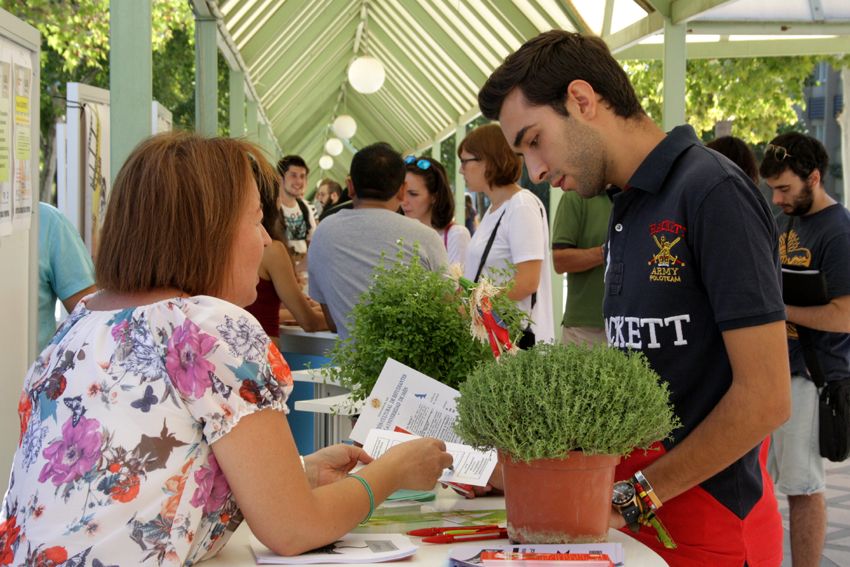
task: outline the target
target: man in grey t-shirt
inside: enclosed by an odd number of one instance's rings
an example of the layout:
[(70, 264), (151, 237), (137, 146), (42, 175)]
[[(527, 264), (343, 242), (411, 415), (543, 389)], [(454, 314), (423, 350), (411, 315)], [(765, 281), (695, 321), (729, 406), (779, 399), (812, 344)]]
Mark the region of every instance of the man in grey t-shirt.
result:
[(425, 267), (433, 271), (442, 270), (447, 263), (447, 253), (437, 232), (419, 222), (396, 213), (405, 195), (405, 165), (400, 155), (385, 143), (377, 143), (362, 149), (352, 158), (348, 188), (355, 207), (351, 210), (343, 210), (320, 223), (315, 232), (308, 253), (309, 287), (310, 296), (321, 304), (330, 329), (338, 332), (341, 339), (348, 337), (349, 314), (371, 283), (374, 269), (380, 262), (382, 253), (392, 260), (401, 245), (408, 260), (413, 255), (414, 244), (418, 244), (420, 260)]

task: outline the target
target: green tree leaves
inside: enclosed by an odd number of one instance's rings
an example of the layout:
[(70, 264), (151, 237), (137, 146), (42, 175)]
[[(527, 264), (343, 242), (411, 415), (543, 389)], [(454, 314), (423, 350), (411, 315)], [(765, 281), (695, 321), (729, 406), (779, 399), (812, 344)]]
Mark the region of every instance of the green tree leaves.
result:
[[(771, 139), (780, 127), (798, 122), (794, 106), (804, 107), (803, 90), (816, 63), (824, 59), (814, 56), (792, 57), (715, 59), (696, 59), (687, 61), (686, 88), (686, 110), (687, 120), (704, 140), (712, 139), (716, 122), (727, 120), (733, 120), (733, 134), (752, 144)], [(623, 65), (635, 88), (642, 105), (652, 119), (661, 123), (663, 97), (662, 62), (656, 61), (625, 61)]]

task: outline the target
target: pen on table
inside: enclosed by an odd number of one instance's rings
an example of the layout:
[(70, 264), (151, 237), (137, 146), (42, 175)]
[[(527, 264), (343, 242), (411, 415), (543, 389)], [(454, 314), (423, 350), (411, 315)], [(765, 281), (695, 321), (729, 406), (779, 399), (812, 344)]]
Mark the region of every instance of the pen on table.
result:
[(406, 535), (421, 536), (431, 536), (451, 533), (452, 534), (460, 532), (464, 533), (473, 532), (479, 533), (482, 532), (492, 532), (504, 529), (494, 523), (487, 525), (474, 525), (464, 526), (460, 525), (448, 527), (444, 526), (438, 527), (421, 528), (408, 531)]
[(464, 534), (457, 534), (453, 535), (446, 533), (439, 535), (431, 536), (423, 538), (422, 541), (426, 543), (450, 543), (466, 541), (475, 541), (497, 539), (502, 539), (507, 537), (507, 530), (503, 528), (498, 530), (489, 532), (484, 531), (480, 531)]

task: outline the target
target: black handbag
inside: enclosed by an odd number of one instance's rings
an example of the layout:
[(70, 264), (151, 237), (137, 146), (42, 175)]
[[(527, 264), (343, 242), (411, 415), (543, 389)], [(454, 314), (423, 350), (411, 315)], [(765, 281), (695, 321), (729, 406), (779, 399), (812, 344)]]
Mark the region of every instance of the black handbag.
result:
[(850, 379), (827, 383), (821, 391), (819, 401), (819, 439), (821, 456), (835, 462), (843, 462), (850, 454)]
[(850, 456), (850, 380), (826, 381), (815, 351), (809, 329), (798, 325), (797, 330), (807, 368), (815, 385), (819, 390), (819, 443), (821, 456), (833, 462), (842, 462)]

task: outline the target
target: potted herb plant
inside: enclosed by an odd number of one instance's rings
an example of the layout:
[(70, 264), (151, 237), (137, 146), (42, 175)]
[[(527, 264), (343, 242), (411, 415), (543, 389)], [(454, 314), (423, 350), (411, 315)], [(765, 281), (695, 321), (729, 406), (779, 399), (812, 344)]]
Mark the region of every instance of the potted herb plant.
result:
[(541, 344), (527, 351), (479, 365), (460, 388), (456, 430), (466, 443), (481, 448), (497, 448), (504, 478), (509, 536), (513, 541), (524, 543), (560, 543), (604, 540), (607, 534), (615, 467), (621, 456), (666, 437), (680, 424), (669, 401), (669, 391), (641, 353), (626, 353), (600, 345), (592, 347)]
[[(443, 274), (426, 270), (416, 256), (407, 262), (401, 250), (394, 262), (386, 260), (375, 269), (373, 283), (352, 311), (350, 337), (336, 344), (330, 353), (332, 366), (328, 373), (343, 386), (351, 389), (353, 401), (362, 400), (370, 393), (387, 359), (392, 358), (454, 388), (458, 387), (477, 364), (493, 358), (490, 347), (470, 334), (471, 319), (467, 292), (458, 289), (458, 282)], [(512, 337), (518, 337), (525, 323), (523, 312), (503, 294), (493, 298), (493, 310), (497, 311)]]

